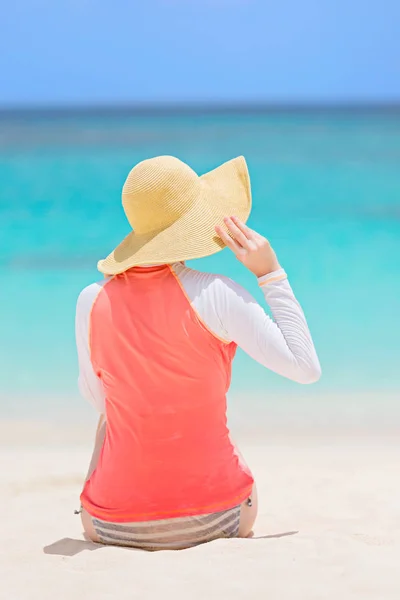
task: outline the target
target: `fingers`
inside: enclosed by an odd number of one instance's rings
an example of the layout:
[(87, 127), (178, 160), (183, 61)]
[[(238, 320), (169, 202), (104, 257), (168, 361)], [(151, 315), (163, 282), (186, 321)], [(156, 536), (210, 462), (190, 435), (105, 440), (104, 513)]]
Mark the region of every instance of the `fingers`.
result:
[(261, 238), (263, 237), (255, 231), (250, 228), (237, 217), (232, 215), (231, 219), (240, 231), (249, 239), (257, 240)]
[(233, 216), (224, 218), (224, 221), (231, 235), (220, 226), (214, 228), (224, 243), (237, 255), (255, 250), (261, 246), (261, 242), (266, 241), (265, 238), (247, 226), (239, 219)]
[(243, 248), (250, 249), (249, 239), (241, 229), (235, 223), (232, 218), (226, 217), (224, 221), (228, 229), (231, 233), (234, 238)]
[(215, 229), (217, 233), (222, 240), (225, 244), (228, 247), (237, 255), (240, 251), (241, 247), (240, 246), (235, 240), (230, 237), (226, 231), (219, 226), (216, 226)]

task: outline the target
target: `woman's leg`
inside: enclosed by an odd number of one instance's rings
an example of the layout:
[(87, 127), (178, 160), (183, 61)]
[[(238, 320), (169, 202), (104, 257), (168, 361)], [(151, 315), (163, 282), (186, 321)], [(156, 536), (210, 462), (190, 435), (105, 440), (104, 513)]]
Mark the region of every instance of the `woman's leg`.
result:
[(242, 503), (241, 508), (240, 516), (238, 537), (243, 538), (250, 537), (257, 515), (258, 509), (258, 497), (256, 485), (254, 482), (251, 498)]
[[(96, 467), (104, 441), (106, 429), (106, 423), (105, 416), (101, 414), (98, 424), (96, 434), (95, 444), (85, 482), (90, 478)], [(88, 512), (82, 507), (81, 515), (82, 525), (87, 536), (94, 542), (99, 542), (99, 540), (92, 523), (92, 518)]]
[(101, 543), (98, 537), (93, 524), (91, 515), (83, 508), (82, 507), (81, 518), (81, 519), (84, 531), (87, 537), (92, 541), (97, 543)]

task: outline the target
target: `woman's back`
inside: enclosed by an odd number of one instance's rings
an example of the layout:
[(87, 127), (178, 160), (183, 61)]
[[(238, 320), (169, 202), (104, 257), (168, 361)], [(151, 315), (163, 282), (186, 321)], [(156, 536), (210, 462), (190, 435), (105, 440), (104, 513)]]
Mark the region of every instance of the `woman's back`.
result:
[(102, 383), (106, 399), (107, 434), (97, 468), (87, 483), (82, 495), (82, 504), (96, 517), (115, 521), (150, 520), (223, 510), (241, 502), (250, 494), (253, 480), (247, 468), (240, 462), (226, 425), (226, 393), (230, 383), (231, 363), (237, 344), (224, 342), (210, 332), (193, 309), (177, 276), (171, 267), (165, 265), (160, 267), (132, 269), (122, 275), (111, 278), (101, 287), (90, 311), (90, 356), (94, 371)]

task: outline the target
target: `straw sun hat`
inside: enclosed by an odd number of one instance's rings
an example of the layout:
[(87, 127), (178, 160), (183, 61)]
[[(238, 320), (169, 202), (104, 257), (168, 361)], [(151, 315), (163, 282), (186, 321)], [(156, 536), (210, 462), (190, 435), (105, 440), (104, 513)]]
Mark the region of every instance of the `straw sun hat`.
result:
[(251, 207), (251, 197), (249, 175), (245, 159), (241, 157), (236, 158), (201, 176), (197, 175), (189, 166), (173, 156), (161, 156), (140, 162), (131, 170), (123, 187), (122, 202), (125, 214), (133, 230), (106, 259), (98, 261), (99, 272), (110, 275), (119, 274), (134, 266), (175, 262), (208, 256), (219, 251), (225, 246), (214, 230), (216, 225), (223, 225), (224, 216), (235, 215), (243, 221), (247, 220)]

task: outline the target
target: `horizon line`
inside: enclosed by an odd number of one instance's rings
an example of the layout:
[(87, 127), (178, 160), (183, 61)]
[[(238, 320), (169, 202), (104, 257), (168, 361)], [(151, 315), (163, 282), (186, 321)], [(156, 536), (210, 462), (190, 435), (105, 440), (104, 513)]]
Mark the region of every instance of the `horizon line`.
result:
[(244, 114), (293, 113), (297, 112), (308, 113), (347, 112), (351, 113), (384, 112), (395, 113), (400, 112), (400, 100), (384, 102), (380, 101), (307, 102), (232, 102), (228, 103), (208, 102), (195, 103), (191, 102), (158, 103), (90, 104), (55, 105), (55, 104), (32, 105), (0, 106), (0, 118), (17, 116), (66, 116), (70, 115), (95, 116), (118, 114), (152, 116), (162, 115), (163, 116), (183, 114), (191, 115), (210, 114)]

